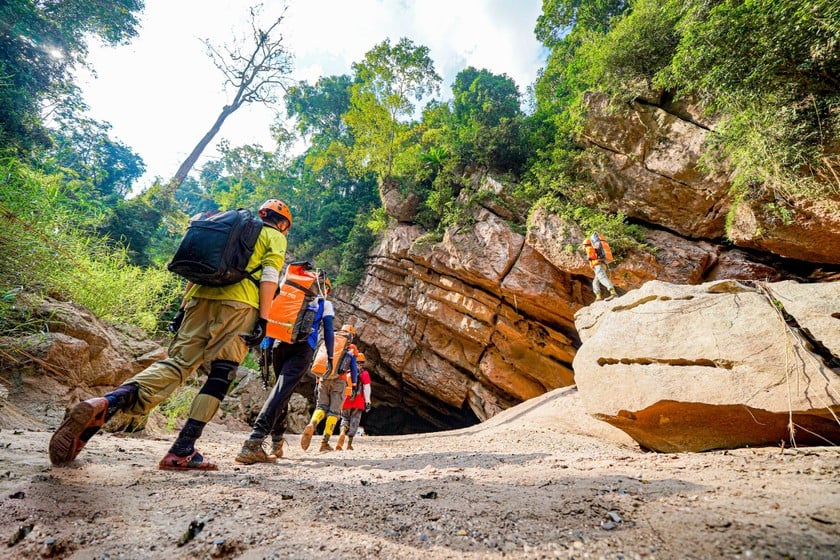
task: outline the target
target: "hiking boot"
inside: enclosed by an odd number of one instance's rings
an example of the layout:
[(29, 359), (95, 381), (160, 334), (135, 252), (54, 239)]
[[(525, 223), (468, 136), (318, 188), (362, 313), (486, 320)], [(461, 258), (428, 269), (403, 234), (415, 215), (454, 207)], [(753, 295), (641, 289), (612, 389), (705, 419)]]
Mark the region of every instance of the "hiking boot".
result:
[(613, 290), (610, 290), (610, 294), (606, 299), (607, 301), (611, 300), (616, 297), (617, 297), (617, 293), (615, 289), (611, 289)]
[(263, 448), (263, 442), (259, 440), (247, 440), (243, 445), (241, 450), (235, 459), (236, 462), (248, 465), (255, 463), (274, 463), (277, 458), (273, 455), (268, 455)]
[(301, 447), (304, 451), (308, 449), (315, 430), (315, 426), (310, 423), (305, 428), (301, 435), (300, 442)]
[(198, 471), (213, 470), (218, 470), (218, 465), (205, 460), (201, 454), (197, 451), (193, 451), (192, 453), (186, 456), (178, 456), (171, 452), (164, 456), (159, 463), (158, 468), (161, 470), (175, 470), (179, 471), (194, 470)]
[(351, 436), (348, 440), (347, 449), (348, 451), (352, 451), (354, 449), (352, 445), (353, 438)]
[(329, 445), (329, 443), (327, 439), (323, 439), (319, 450), (321, 452), (325, 452), (334, 451), (333, 447)]
[(346, 437), (346, 431), (342, 430), (342, 431), (339, 436), (335, 449), (336, 451), (340, 451), (343, 449), (343, 445)]
[(600, 294), (596, 294), (595, 298), (596, 302), (598, 300), (602, 300), (602, 296)]
[(62, 465), (73, 461), (91, 437), (101, 429), (105, 422), (108, 405), (107, 398), (93, 398), (76, 404), (69, 412), (64, 420), (52, 436), (49, 445), (49, 457), (52, 465)]
[(280, 439), (282, 440), (272, 442), (272, 454), (277, 458), (282, 458), (283, 454), (283, 447), (286, 443), (285, 439)]

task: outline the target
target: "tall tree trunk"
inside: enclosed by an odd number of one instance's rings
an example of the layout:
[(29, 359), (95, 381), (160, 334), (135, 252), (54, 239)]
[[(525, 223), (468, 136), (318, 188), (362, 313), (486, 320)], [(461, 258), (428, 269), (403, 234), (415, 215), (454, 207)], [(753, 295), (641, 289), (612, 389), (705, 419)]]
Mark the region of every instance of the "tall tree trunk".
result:
[(212, 140), (219, 131), (226, 118), (238, 109), (238, 105), (225, 105), (213, 125), (208, 132), (204, 135), (181, 165), (173, 177), (164, 189), (162, 194), (167, 197), (172, 197), (177, 189), (182, 183), (187, 176), (206, 147)]

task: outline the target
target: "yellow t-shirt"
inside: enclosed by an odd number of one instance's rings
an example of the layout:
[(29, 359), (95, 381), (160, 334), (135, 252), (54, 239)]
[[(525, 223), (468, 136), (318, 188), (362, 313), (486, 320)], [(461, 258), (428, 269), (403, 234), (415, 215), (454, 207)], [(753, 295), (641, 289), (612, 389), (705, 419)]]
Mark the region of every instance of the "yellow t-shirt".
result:
[[(275, 268), (279, 273), (283, 268), (287, 243), (286, 236), (274, 228), (264, 225), (256, 242), (254, 251), (245, 269), (251, 271), (261, 265), (262, 267), (251, 275), (259, 282), (263, 269), (268, 266)], [(259, 290), (257, 285), (248, 277), (235, 284), (218, 287), (194, 285), (187, 295), (187, 300), (194, 297), (199, 298), (218, 300), (230, 300), (245, 303), (259, 309)]]

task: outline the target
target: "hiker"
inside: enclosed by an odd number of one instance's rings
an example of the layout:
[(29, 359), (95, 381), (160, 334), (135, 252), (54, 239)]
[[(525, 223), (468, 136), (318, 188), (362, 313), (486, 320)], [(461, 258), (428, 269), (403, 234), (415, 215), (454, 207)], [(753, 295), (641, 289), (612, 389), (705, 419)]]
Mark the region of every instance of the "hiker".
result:
[(610, 247), (603, 235), (595, 232), (583, 242), (584, 249), (586, 250), (589, 263), (593, 270), (594, 274), (592, 285), (596, 300), (601, 300), (601, 285), (608, 289), (610, 294), (606, 299), (609, 300), (615, 297), (617, 294), (616, 290), (609, 277), (607, 270), (607, 264), (612, 261), (612, 255)]
[(353, 450), (352, 441), (358, 430), (363, 411), (369, 412), (371, 405), (371, 386), (370, 373), (364, 368), (365, 356), (362, 352), (356, 357), (359, 368), (359, 375), (358, 382), (349, 395), (345, 397), (341, 413), (341, 421), (340, 434), (335, 449), (339, 451), (343, 449), (345, 438), (347, 438), (347, 450)]
[(279, 272), (283, 267), (287, 244), (286, 235), (292, 224), (292, 215), (287, 205), (279, 200), (270, 198), (260, 206), (258, 213), (260, 220), (253, 252), (247, 262), (249, 276), (232, 284), (220, 286), (199, 285), (189, 282), (180, 309), (169, 324), (175, 335), (170, 345), (167, 359), (156, 362), (102, 397), (89, 399), (75, 405), (49, 441), (49, 458), (54, 465), (63, 465), (73, 460), (89, 440), (120, 409), (132, 415), (145, 415), (185, 382), (203, 362), (211, 362), (207, 380), (192, 402), (188, 418), (172, 446), (157, 466), (164, 470), (217, 470), (217, 465), (205, 459), (195, 448), (195, 442), (200, 437), (205, 426), (214, 416), (234, 379), (237, 368), (247, 355), (249, 347), (258, 345), (265, 336), (269, 309), (279, 281)]
[(350, 383), (358, 383), (359, 376), (356, 356), (357, 352), (356, 347), (351, 343), (355, 333), (355, 328), (351, 325), (343, 325), (337, 335), (346, 340), (345, 350), (336, 367), (338, 375), (332, 376), (333, 368), (331, 363), (326, 369), (326, 373), (318, 380), (316, 387), (316, 409), (301, 436), (300, 443), (303, 450), (307, 450), (318, 425), (326, 417), (325, 427), (320, 448), (321, 452), (334, 451), (329, 444), (329, 440), (338, 421), (344, 399), (345, 387)]
[[(315, 316), (308, 338), (296, 343), (275, 342), (267, 337), (263, 344), (270, 349), (273, 343), (273, 350), (270, 354), (277, 381), (267, 398), (253, 426), (253, 430), (234, 460), (242, 464), (265, 463), (272, 463), (282, 456), (290, 400), (293, 392), (312, 363), (319, 337), (319, 329), (322, 327), (328, 367), (332, 368), (334, 348), (334, 305), (326, 298), (331, 292), (331, 282), (321, 273), (324, 285), (323, 292), (326, 296), (317, 298), (310, 306), (315, 309)], [(272, 449), (269, 455), (263, 447), (264, 440), (270, 433), (272, 441)]]

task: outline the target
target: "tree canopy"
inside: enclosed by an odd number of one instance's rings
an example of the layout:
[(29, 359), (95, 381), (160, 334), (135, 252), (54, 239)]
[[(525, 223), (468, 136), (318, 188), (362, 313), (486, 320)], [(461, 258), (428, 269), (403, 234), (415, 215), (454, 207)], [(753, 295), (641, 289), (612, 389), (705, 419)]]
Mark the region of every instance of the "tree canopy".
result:
[(116, 0), (109, 2), (98, 0), (71, 0), (60, 2), (43, 2), (31, 0), (6, 0), (0, 4), (0, 145), (16, 150), (20, 154), (27, 154), (30, 150), (50, 145), (49, 134), (45, 129), (41, 108), (42, 104), (58, 106), (75, 87), (71, 72), (74, 67), (85, 64), (88, 38), (94, 37), (108, 44), (120, 44), (137, 35), (137, 14), (143, 7), (143, 0)]
[[(509, 76), (473, 66), (460, 70), (451, 85), (451, 97), (440, 99), (440, 79), (427, 48), (404, 38), (375, 44), (352, 68), (352, 75), (322, 76), (314, 82), (287, 83), (292, 58), (275, 27), (250, 26), (248, 47), (208, 45), (233, 96), (172, 183), (154, 185), (135, 197), (128, 196), (145, 166), (131, 148), (110, 137), (110, 125), (90, 118), (73, 83), (71, 69), (84, 64), (89, 38), (117, 44), (136, 36), (140, 0), (43, 2), (12, 0), (0, 4), (0, 142), (0, 254), (22, 256), (3, 260), (8, 273), (0, 281), (0, 325), (13, 313), (3, 298), (19, 284), (65, 294), (109, 316), (151, 328), (163, 309), (177, 299), (176, 281), (161, 272), (191, 215), (199, 211), (257, 206), (267, 197), (287, 201), (296, 220), (289, 236), (289, 258), (309, 259), (326, 269), (337, 285), (361, 280), (368, 250), (388, 221), (379, 192), (384, 183), (418, 203), (412, 220), (434, 236), (475, 219), (474, 207), (489, 193), (477, 192), (469, 176), (488, 171), (515, 184), (516, 207), (542, 206), (621, 237), (625, 218), (597, 207), (599, 190), (580, 163), (587, 155), (578, 135), (585, 115), (584, 92), (608, 92), (617, 111), (635, 102), (690, 97), (716, 119), (705, 164), (731, 172), (738, 197), (769, 191), (775, 196), (823, 197), (840, 193), (840, 3), (829, 0), (545, 0), (535, 31), (550, 53), (534, 87), (535, 112), (524, 114), (520, 89)], [(287, 116), (272, 125), (276, 146), (220, 144), (220, 156), (189, 174), (195, 159), (231, 111), (249, 101), (265, 102)], [(123, 290), (138, 311), (127, 313), (109, 294)], [(51, 255), (55, 270), (42, 282), (35, 269)]]

